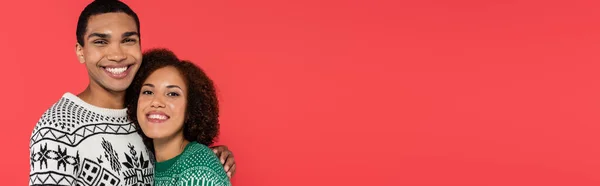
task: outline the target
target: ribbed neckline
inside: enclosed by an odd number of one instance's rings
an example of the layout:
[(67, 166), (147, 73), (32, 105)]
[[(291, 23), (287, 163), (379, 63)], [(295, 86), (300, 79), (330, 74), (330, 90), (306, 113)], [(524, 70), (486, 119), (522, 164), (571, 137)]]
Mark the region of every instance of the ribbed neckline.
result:
[(81, 106), (93, 112), (103, 115), (114, 117), (127, 117), (127, 110), (126, 108), (122, 109), (115, 109), (103, 108), (92, 105), (84, 101), (75, 95), (69, 92), (68, 92), (63, 95), (64, 99), (65, 98), (76, 103), (76, 104)]

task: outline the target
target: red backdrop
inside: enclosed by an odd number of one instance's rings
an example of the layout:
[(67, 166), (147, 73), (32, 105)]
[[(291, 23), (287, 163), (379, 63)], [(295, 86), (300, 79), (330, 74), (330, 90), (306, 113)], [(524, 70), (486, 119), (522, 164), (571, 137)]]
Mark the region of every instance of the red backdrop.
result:
[[(283, 1), (272, 0), (234, 1), (131, 1), (125, 1), (141, 16), (143, 48), (169, 47), (181, 57), (196, 62), (208, 71), (217, 84), (222, 106), (222, 132), (220, 143), (228, 145), (236, 155), (238, 171), (233, 181), (235, 185), (256, 186), (275, 185), (462, 185), (600, 185), (600, 118), (600, 84), (599, 79), (600, 19), (599, 2), (590, 0), (548, 1), (537, 0), (381, 1), (323, 0)], [(32, 128), (43, 112), (66, 91), (77, 93), (83, 90), (88, 81), (84, 65), (78, 64), (74, 51), (77, 16), (88, 1), (39, 1), (2, 2), (0, 16), (1, 87), (0, 176), (4, 185), (26, 185), (28, 178), (28, 144)]]

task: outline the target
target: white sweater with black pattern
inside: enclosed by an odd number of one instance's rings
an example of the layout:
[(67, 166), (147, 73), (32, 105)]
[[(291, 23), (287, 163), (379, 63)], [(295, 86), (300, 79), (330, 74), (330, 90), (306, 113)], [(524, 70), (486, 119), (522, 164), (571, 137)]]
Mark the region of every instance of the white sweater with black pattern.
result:
[(33, 131), (30, 143), (30, 176), (29, 185), (122, 185), (126, 186), (133, 185), (153, 185), (154, 167), (153, 160), (137, 132), (134, 124), (127, 119), (126, 109), (109, 109), (97, 107), (89, 104), (70, 93), (65, 93), (62, 98), (43, 114)]

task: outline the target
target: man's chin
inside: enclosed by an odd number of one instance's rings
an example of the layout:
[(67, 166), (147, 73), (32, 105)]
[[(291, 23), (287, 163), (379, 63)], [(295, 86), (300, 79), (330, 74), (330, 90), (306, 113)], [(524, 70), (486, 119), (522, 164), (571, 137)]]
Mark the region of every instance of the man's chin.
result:
[(116, 86), (106, 86), (106, 88), (105, 89), (110, 92), (117, 93), (123, 93), (128, 89), (126, 88), (130, 85), (120, 85)]
[(122, 92), (126, 91), (129, 86), (130, 86), (131, 82), (130, 80), (117, 80), (119, 81), (114, 81), (105, 85), (105, 89), (111, 92)]

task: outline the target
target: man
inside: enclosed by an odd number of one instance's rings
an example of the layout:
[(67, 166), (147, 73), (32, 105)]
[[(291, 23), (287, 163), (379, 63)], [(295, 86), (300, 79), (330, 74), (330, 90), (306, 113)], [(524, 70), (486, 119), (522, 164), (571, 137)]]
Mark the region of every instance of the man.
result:
[[(86, 65), (90, 81), (86, 89), (77, 96), (66, 92), (62, 98), (43, 114), (33, 131), (30, 143), (30, 178), (29, 185), (152, 185), (154, 169), (152, 153), (147, 150), (133, 123), (128, 120), (124, 103), (125, 93), (139, 67), (142, 60), (139, 20), (135, 12), (122, 2), (115, 0), (106, 0), (91, 2), (81, 13), (78, 22), (76, 52), (79, 62)], [(235, 173), (235, 163), (231, 152), (224, 146), (212, 148), (224, 165), (225, 169), (230, 177)]]

